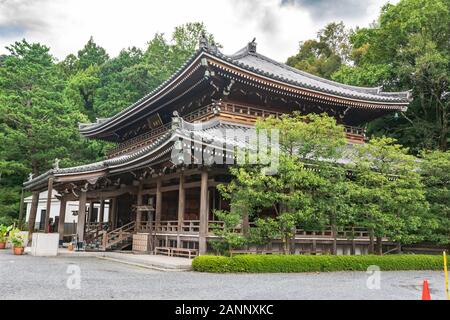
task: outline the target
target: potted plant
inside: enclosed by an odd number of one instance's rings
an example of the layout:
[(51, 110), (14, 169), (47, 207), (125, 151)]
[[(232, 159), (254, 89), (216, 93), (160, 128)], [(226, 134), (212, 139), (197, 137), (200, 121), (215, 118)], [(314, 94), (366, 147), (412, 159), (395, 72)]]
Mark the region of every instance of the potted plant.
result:
[(10, 231), (12, 228), (12, 226), (0, 225), (0, 249), (5, 249), (7, 240), (7, 236)]
[(22, 255), (24, 251), (25, 235), (20, 232), (20, 229), (16, 228), (13, 228), (9, 233), (9, 241), (11, 242), (13, 250), (14, 255)]

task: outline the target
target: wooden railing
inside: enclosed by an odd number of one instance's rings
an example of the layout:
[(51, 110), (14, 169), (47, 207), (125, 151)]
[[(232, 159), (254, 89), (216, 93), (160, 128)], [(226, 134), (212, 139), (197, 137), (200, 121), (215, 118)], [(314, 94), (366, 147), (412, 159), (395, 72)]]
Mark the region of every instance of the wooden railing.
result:
[(108, 157), (110, 158), (125, 154), (135, 149), (140, 148), (149, 144), (156, 140), (160, 136), (169, 130), (171, 124), (170, 123), (163, 125), (152, 130), (146, 133), (133, 138), (126, 141), (113, 148), (108, 151)]
[[(369, 238), (369, 233), (366, 229), (360, 228), (346, 228), (343, 230), (337, 230), (337, 237), (340, 238), (350, 239), (354, 237), (355, 238)], [(309, 231), (301, 229), (296, 229), (296, 236), (315, 238), (331, 238), (333, 234), (330, 226), (324, 230), (318, 231)]]
[(85, 226), (85, 232), (84, 239), (86, 243), (90, 243), (99, 239), (108, 228), (109, 223), (107, 222), (91, 222)]
[(136, 223), (137, 222), (133, 221), (121, 227), (109, 232), (104, 232), (102, 236), (102, 249), (105, 250), (109, 249), (115, 245), (119, 245), (124, 242), (131, 239), (136, 228)]
[[(143, 221), (136, 225), (136, 231), (138, 232), (147, 233), (151, 232), (158, 233), (171, 233), (175, 234), (178, 233), (178, 221), (173, 220), (171, 221), (162, 221), (158, 224), (154, 222)], [(200, 220), (187, 220), (182, 222), (180, 230), (180, 234), (198, 234), (200, 229)], [(214, 231), (223, 228), (223, 221), (208, 221), (208, 233), (214, 233)]]
[[(178, 234), (178, 221), (173, 220), (171, 221), (161, 221), (158, 225), (153, 221), (150, 227), (150, 222), (142, 222), (136, 226), (136, 231), (139, 232), (148, 233), (151, 231), (157, 234)], [(337, 231), (337, 237), (340, 238), (350, 239), (354, 238), (365, 239), (369, 239), (369, 232), (363, 228), (353, 228), (349, 227)], [(323, 230), (312, 230), (296, 229), (296, 236), (304, 238), (332, 238), (332, 231), (331, 227), (327, 227)], [(200, 220), (186, 220), (181, 224), (180, 234), (198, 234), (200, 229)], [(224, 221), (208, 221), (208, 234), (213, 235), (218, 231), (223, 230), (224, 226)], [(238, 233), (242, 232), (242, 228), (239, 224), (234, 230), (234, 232)], [(254, 225), (250, 223), (250, 228), (254, 227)]]
[[(283, 113), (270, 110), (232, 103), (221, 102), (207, 105), (183, 116), (184, 119), (189, 122), (204, 122), (216, 117), (233, 122), (249, 124), (254, 124), (258, 118), (271, 116), (280, 117)], [(109, 158), (128, 153), (138, 148), (148, 145), (170, 129), (171, 123), (167, 123), (148, 132), (119, 144), (119, 145), (108, 152)], [(350, 143), (355, 143), (360, 144), (365, 142), (365, 133), (363, 128), (349, 126), (345, 126), (345, 131), (347, 138)]]

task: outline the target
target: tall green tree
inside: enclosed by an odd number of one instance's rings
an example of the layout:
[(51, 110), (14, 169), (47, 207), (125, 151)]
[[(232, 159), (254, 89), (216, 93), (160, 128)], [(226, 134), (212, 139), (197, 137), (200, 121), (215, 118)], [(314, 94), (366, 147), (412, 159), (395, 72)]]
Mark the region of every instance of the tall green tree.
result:
[(426, 197), (430, 207), (428, 224), (423, 226), (422, 231), (426, 236), (426, 240), (445, 245), (450, 245), (450, 151), (444, 152), (436, 150), (434, 151), (426, 151), (421, 153), (420, 170), (423, 183), (425, 187)]
[[(279, 118), (270, 118), (259, 121), (257, 125), (259, 130), (278, 130), (280, 139), (279, 164), (276, 174), (267, 176), (261, 169), (261, 165), (245, 165), (230, 169), (234, 179), (231, 183), (220, 188), (221, 194), (231, 201), (231, 209), (230, 214), (250, 215), (256, 222), (257, 228), (253, 235), (261, 235), (261, 243), (268, 239), (267, 234), (279, 236), (284, 244), (284, 250), (287, 254), (292, 248), (291, 243), (297, 227), (306, 227), (322, 228), (331, 223), (335, 231), (340, 220), (338, 216), (344, 207), (342, 200), (334, 191), (342, 186), (341, 182), (344, 176), (336, 170), (332, 170), (341, 156), (345, 141), (344, 131), (342, 127), (336, 124), (335, 120), (324, 115), (311, 115), (303, 116), (296, 113), (292, 116), (285, 115)], [(273, 211), (274, 215), (268, 217), (258, 216), (264, 209)]]
[(320, 30), (317, 35), (317, 39), (311, 39), (300, 43), (299, 52), (295, 55), (287, 59), (287, 64), (293, 67), (322, 77), (329, 78), (344, 64), (349, 60), (349, 55), (351, 50), (351, 46), (349, 40), (349, 35), (350, 31), (346, 29), (343, 22), (338, 23), (332, 22), (325, 26), (325, 28)]
[(425, 193), (419, 172), (416, 158), (408, 154), (408, 150), (400, 145), (392, 138), (377, 138), (373, 137), (368, 143), (358, 146), (351, 156), (355, 185), (353, 197), (359, 216), (358, 223), (369, 229), (371, 240), (370, 252), (373, 252), (373, 236), (378, 239), (378, 252), (381, 253), (381, 241), (383, 237), (387, 237), (400, 245), (413, 243), (423, 240), (424, 236), (420, 232), (422, 225), (426, 223), (428, 204), (425, 197)]
[(94, 107), (95, 115), (103, 117), (109, 117), (119, 112), (125, 107), (132, 104), (151, 90), (152, 86), (152, 78), (150, 72), (143, 62), (143, 53), (140, 49), (133, 47), (120, 52), (118, 56), (105, 62), (100, 69), (98, 87)]
[(90, 121), (94, 121), (97, 116), (94, 106), (97, 92), (100, 82), (100, 67), (110, 59), (105, 49), (97, 45), (91, 37), (85, 46), (78, 53), (76, 57), (72, 54), (68, 56), (65, 60), (60, 63), (60, 68), (68, 78), (68, 84), (65, 91), (65, 96), (68, 102), (79, 108), (80, 111), (88, 115)]
[(400, 143), (410, 147), (412, 151), (417, 153), (422, 149), (433, 149), (438, 148), (444, 151), (448, 149), (450, 138), (449, 122), (450, 118), (449, 88), (450, 71), (450, 2), (446, 0), (403, 0), (395, 5), (389, 4), (383, 7), (378, 21), (370, 27), (357, 30), (351, 37), (353, 65), (344, 65), (331, 76), (336, 80), (357, 85), (382, 85), (387, 90), (412, 90), (413, 100), (407, 112), (389, 116), (374, 123), (370, 128), (371, 132), (381, 135), (385, 134), (398, 139)]
[[(6, 207), (10, 208), (0, 214), (17, 215), (18, 200), (22, 183), (30, 172), (35, 176), (50, 168), (55, 158), (61, 159), (63, 165), (75, 164), (96, 158), (96, 148), (87, 148), (86, 142), (80, 138), (77, 128), (78, 122), (87, 121), (86, 117), (78, 110), (65, 102), (62, 93), (66, 84), (63, 77), (49, 52), (49, 48), (36, 43), (29, 43), (24, 40), (7, 47), (9, 54), (2, 60), (0, 68), (0, 136), (2, 142), (0, 146), (0, 186), (1, 190), (0, 209)], [(79, 151), (81, 146), (86, 147), (83, 151)]]

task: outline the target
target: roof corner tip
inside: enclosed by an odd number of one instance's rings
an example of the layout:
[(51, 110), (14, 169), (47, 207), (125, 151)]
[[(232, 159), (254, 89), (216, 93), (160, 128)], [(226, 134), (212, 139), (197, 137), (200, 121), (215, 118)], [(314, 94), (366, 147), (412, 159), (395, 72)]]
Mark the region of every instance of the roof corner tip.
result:
[(247, 44), (247, 52), (250, 54), (256, 54), (257, 52), (257, 48), (256, 37), (254, 37), (252, 41)]
[(207, 37), (205, 32), (203, 31), (202, 31), (199, 37), (198, 46), (200, 51), (201, 50), (207, 50), (209, 46), (208, 38)]

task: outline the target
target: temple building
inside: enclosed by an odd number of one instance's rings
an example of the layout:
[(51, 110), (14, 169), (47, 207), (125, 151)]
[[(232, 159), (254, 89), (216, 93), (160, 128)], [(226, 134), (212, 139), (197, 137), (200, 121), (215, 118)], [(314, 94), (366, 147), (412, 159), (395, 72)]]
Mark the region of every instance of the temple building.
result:
[[(63, 240), (67, 201), (77, 201), (78, 207), (76, 233), (74, 237), (89, 250), (119, 250), (132, 247), (133, 250), (191, 256), (206, 253), (210, 248), (208, 242), (216, 237), (214, 230), (223, 224), (214, 217), (214, 209), (227, 209), (230, 204), (222, 199), (216, 188), (218, 184), (230, 182), (228, 168), (236, 156), (235, 151), (248, 147), (248, 141), (223, 133), (232, 130), (245, 132), (253, 128), (256, 120), (261, 117), (276, 116), (297, 111), (303, 114), (314, 113), (327, 113), (344, 126), (349, 145), (365, 143), (364, 124), (390, 113), (405, 111), (410, 103), (410, 92), (384, 92), (381, 87), (368, 88), (346, 85), (318, 77), (277, 62), (259, 53), (255, 41), (248, 43), (244, 48), (232, 55), (224, 54), (202, 37), (197, 51), (166, 81), (153, 91), (111, 118), (98, 119), (96, 123), (80, 124), (79, 132), (88, 139), (98, 139), (116, 143), (105, 160), (77, 167), (61, 168), (55, 163), (54, 168), (25, 182), (24, 187), (32, 193), (32, 203), (29, 218), (30, 233), (34, 231), (39, 194), (47, 189), (46, 198), (51, 199), (55, 192), (60, 200), (59, 224), (58, 231)], [(300, 250), (324, 251), (331, 238), (328, 231), (297, 231), (296, 240)], [(364, 253), (368, 238), (367, 232), (360, 230), (352, 243), (352, 250)], [(344, 231), (339, 238), (342, 244), (341, 253), (346, 254), (348, 239)], [(242, 221), (242, 232), (249, 227), (249, 221)], [(103, 217), (105, 202), (109, 208), (107, 216)], [(178, 151), (186, 149), (193, 150), (190, 154)], [(93, 215), (94, 208), (99, 208), (99, 214)], [(274, 238), (274, 249), (278, 244)]]

